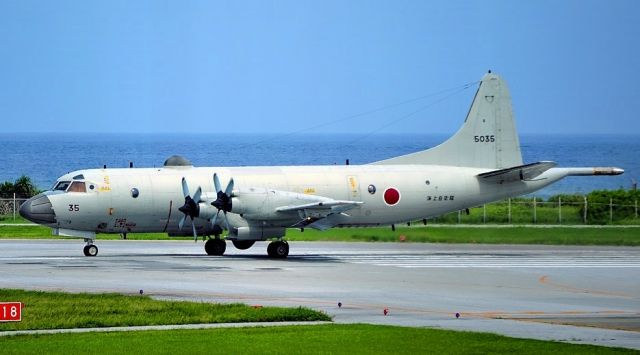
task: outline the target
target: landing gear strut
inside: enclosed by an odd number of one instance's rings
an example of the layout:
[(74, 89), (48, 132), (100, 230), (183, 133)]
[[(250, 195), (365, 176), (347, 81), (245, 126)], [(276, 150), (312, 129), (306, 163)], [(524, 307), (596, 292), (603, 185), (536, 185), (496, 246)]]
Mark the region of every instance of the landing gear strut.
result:
[(287, 257), (289, 253), (289, 246), (287, 242), (286, 241), (278, 240), (279, 241), (274, 241), (269, 244), (267, 250), (269, 257), (274, 258), (283, 259)]
[(86, 244), (83, 250), (85, 256), (90, 256), (92, 257), (97, 255), (98, 253), (98, 248), (97, 246), (93, 244), (93, 240), (89, 239), (85, 239)]
[(212, 238), (214, 239), (210, 239), (205, 242), (205, 250), (208, 255), (214, 255), (219, 256), (223, 255), (226, 249), (226, 242), (223, 240), (219, 238)]

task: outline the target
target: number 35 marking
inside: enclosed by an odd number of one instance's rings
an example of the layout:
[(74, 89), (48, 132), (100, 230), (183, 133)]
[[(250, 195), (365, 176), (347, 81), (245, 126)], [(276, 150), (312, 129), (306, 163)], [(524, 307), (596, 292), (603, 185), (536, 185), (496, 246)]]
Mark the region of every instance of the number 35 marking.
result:
[(478, 143), (479, 142), (495, 142), (495, 135), (487, 135), (477, 136), (478, 135), (474, 136), (474, 142)]
[(68, 211), (75, 211), (75, 212), (79, 211), (79, 205), (75, 204), (69, 204), (68, 207), (69, 205)]

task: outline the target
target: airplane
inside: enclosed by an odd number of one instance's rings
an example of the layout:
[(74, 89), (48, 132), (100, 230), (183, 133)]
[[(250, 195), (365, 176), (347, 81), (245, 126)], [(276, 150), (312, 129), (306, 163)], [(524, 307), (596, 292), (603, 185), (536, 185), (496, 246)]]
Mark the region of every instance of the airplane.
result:
[(111, 168), (78, 170), (59, 177), (52, 188), (26, 201), (18, 210), (21, 216), (38, 224), (51, 227), (54, 235), (79, 237), (85, 240), (84, 255), (97, 256), (96, 233), (120, 233), (164, 232), (171, 236), (192, 235), (196, 241), (200, 235), (205, 239), (204, 249), (208, 255), (224, 255), (228, 239), (238, 249), (244, 250), (253, 246), (256, 241), (270, 241), (266, 252), (270, 258), (287, 258), (290, 246), (284, 238), (288, 228), (325, 230), (335, 227), (359, 227), (389, 225), (421, 220), (507, 198), (534, 192), (568, 176), (605, 175), (621, 175), (625, 170), (612, 167), (558, 167), (555, 162), (545, 161), (523, 164), (508, 87), (500, 76), (489, 71), (481, 80), (463, 125), (451, 138), (433, 148), (362, 165), (318, 166), (195, 167), (184, 157), (172, 156), (159, 168)]

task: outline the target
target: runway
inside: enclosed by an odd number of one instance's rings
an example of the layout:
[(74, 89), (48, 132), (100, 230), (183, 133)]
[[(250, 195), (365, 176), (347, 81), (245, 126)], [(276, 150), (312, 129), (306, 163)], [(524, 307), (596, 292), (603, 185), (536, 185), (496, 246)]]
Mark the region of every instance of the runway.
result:
[[(238, 251), (229, 243), (225, 257), (204, 256), (203, 243), (184, 240), (174, 241), (96, 241), (101, 250), (96, 258), (82, 256), (82, 242), (74, 240), (0, 240), (0, 287), (42, 290), (62, 290), (76, 292), (116, 292), (136, 294), (142, 289), (146, 295), (161, 298), (243, 303), (265, 305), (304, 306), (325, 311), (340, 323), (365, 323), (436, 327), (449, 329), (491, 332), (517, 337), (564, 341), (640, 349), (640, 279), (640, 247), (590, 247), (367, 243), (293, 242), (289, 259), (273, 260), (266, 257), (266, 243), (258, 243), (248, 251)], [(382, 315), (385, 308), (389, 310), (389, 316)], [(457, 311), (462, 315), (458, 320), (454, 316)]]

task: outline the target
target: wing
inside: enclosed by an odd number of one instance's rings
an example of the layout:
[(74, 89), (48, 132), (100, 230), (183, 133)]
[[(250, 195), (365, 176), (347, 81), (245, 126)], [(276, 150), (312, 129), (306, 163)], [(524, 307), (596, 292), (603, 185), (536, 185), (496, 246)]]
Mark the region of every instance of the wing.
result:
[(308, 227), (320, 230), (326, 230), (338, 224), (341, 215), (348, 216), (344, 212), (363, 204), (363, 202), (353, 201), (335, 200), (326, 198), (322, 198), (316, 202), (302, 204), (298, 205), (284, 206), (277, 208), (276, 211), (284, 213), (289, 212), (296, 212), (301, 220), (291, 226), (297, 228)]
[(551, 168), (555, 167), (557, 163), (550, 161), (543, 161), (499, 170), (491, 171), (477, 175), (482, 181), (496, 183), (501, 183), (525, 180), (530, 180), (535, 178)]

